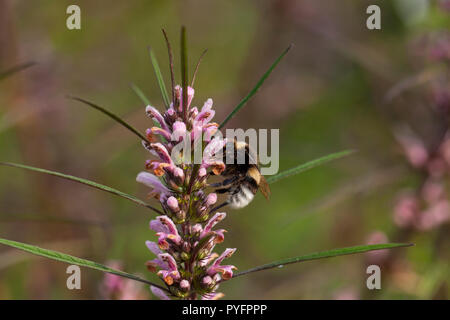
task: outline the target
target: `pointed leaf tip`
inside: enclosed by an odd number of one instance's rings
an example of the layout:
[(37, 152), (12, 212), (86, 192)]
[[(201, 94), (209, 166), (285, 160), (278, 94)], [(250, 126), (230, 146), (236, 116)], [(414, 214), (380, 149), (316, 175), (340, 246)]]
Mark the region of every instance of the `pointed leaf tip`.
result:
[(181, 33), (180, 46), (181, 52), (180, 57), (181, 55), (181, 78), (182, 82), (183, 108), (183, 117), (186, 123), (187, 120), (188, 110), (188, 60), (187, 49), (186, 30), (185, 26), (181, 26)]
[(143, 135), (135, 128), (124, 120), (115, 114), (108, 110), (102, 107), (84, 99), (78, 97), (67, 95), (66, 97), (73, 100), (78, 101), (95, 109), (101, 112), (111, 118), (130, 131), (142, 140), (147, 141), (147, 138)]
[(353, 254), (362, 253), (378, 250), (391, 249), (403, 247), (409, 247), (415, 245), (411, 243), (387, 243), (385, 244), (361, 245), (358, 246), (348, 247), (319, 252), (314, 253), (297, 257), (285, 259), (263, 265), (256, 267), (234, 274), (233, 277), (234, 278), (251, 273), (266, 270), (280, 267), (285, 265), (321, 259)]
[(277, 174), (266, 178), (267, 183), (271, 184), (280, 180), (305, 171), (334, 160), (336, 160), (349, 155), (353, 154), (357, 150), (346, 150), (340, 152), (334, 153), (308, 162), (297, 166)]
[(158, 288), (166, 292), (168, 290), (147, 280), (131, 274), (118, 270), (108, 267), (99, 263), (80, 258), (52, 250), (41, 248), (37, 246), (1, 238), (0, 239), (0, 243), (5, 245), (11, 247), (36, 255), (50, 259), (70, 264), (73, 264), (93, 269), (123, 277), (157, 287)]
[(36, 62), (30, 61), (32, 62), (28, 62), (14, 66), (4, 71), (1, 71), (0, 74), (0, 81), (9, 77), (19, 72), (35, 65), (36, 65)]
[(150, 101), (139, 87), (133, 83), (130, 83), (130, 86), (131, 88), (134, 92), (140, 99), (144, 104), (146, 106), (150, 105), (151, 104)]
[(148, 49), (151, 61), (157, 80), (166, 109), (169, 109), (170, 105), (169, 97), (166, 88), (164, 80), (157, 60), (155, 55), (153, 51), (149, 45)]
[(108, 192), (132, 201), (140, 205), (150, 209), (159, 214), (164, 214), (159, 210), (143, 201), (133, 196), (107, 186), (85, 179), (70, 175), (48, 170), (10, 162), (0, 162), (0, 165), (8, 166), (32, 171), (51, 175), (83, 184), (90, 186), (94, 188)]
[(264, 82), (268, 77), (277, 65), (293, 46), (291, 43), (274, 62), (269, 68), (263, 75), (256, 84), (246, 97), (243, 98), (240, 102), (225, 119), (220, 125), (219, 128), (220, 129), (224, 127), (228, 121), (232, 119), (235, 115), (257, 92)]

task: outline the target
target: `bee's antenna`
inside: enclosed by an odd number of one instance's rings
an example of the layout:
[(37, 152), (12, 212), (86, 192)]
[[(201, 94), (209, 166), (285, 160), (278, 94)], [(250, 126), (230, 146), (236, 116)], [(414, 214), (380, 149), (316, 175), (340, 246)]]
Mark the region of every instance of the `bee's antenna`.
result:
[(229, 201), (228, 200), (210, 210), (209, 214), (215, 213), (216, 211), (225, 206), (229, 204)]

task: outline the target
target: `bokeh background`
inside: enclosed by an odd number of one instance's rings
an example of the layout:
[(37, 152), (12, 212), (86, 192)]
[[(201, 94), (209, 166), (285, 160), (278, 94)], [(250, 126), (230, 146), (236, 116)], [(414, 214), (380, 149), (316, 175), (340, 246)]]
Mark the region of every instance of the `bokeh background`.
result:
[[(0, 71), (31, 60), (37, 64), (0, 82), (0, 160), (22, 163), (84, 177), (144, 198), (147, 190), (134, 181), (148, 156), (136, 137), (96, 111), (64, 97), (68, 94), (91, 100), (118, 113), (142, 131), (152, 125), (139, 99), (130, 88), (130, 82), (140, 86), (155, 106), (163, 106), (146, 47), (154, 48), (165, 77), (169, 81), (167, 52), (160, 28), (166, 28), (176, 54), (176, 75), (179, 79), (179, 29), (183, 23), (187, 28), (191, 70), (203, 49), (209, 48), (197, 75), (195, 105), (200, 105), (209, 97), (213, 97), (218, 123), (245, 96), (265, 70), (290, 42), (296, 45), (245, 108), (227, 126), (231, 128), (280, 128), (280, 169), (287, 168), (342, 149), (357, 149), (358, 153), (272, 185), (272, 197), (269, 203), (260, 195), (245, 209), (230, 212), (222, 224), (229, 231), (222, 246), (239, 248), (230, 262), (242, 270), (278, 259), (345, 246), (386, 241), (415, 243), (414, 247), (371, 255), (356, 255), (292, 265), (231, 280), (220, 287), (228, 299), (448, 299), (450, 291), (449, 200), (450, 140), (448, 133), (450, 105), (449, 78), (450, 40), (450, 1), (415, 0), (369, 1), (308, 0), (146, 1), (75, 1), (81, 7), (82, 30), (66, 29), (66, 8), (73, 0), (0, 0)], [(58, 250), (102, 263), (117, 263), (125, 270), (158, 281), (156, 276), (146, 271), (144, 262), (153, 258), (143, 243), (154, 236), (147, 226), (152, 213), (123, 199), (72, 182), (6, 167), (0, 167), (0, 237)], [(103, 273), (82, 268), (82, 290), (66, 289), (66, 265), (1, 246), (0, 251), (0, 299), (88, 299), (111, 298), (105, 291)], [(382, 290), (366, 289), (366, 267), (372, 263), (382, 266)], [(366, 29), (366, 8), (372, 3), (381, 7), (382, 30)], [(112, 298), (152, 298), (146, 285), (127, 284), (127, 292)]]

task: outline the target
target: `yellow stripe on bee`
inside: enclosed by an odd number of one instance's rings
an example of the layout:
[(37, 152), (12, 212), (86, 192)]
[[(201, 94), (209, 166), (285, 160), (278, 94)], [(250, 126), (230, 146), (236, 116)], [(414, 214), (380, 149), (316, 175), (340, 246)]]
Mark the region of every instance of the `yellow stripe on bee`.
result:
[(247, 172), (247, 175), (254, 179), (259, 186), (261, 175), (259, 171), (256, 167), (252, 166), (254, 167), (250, 167)]

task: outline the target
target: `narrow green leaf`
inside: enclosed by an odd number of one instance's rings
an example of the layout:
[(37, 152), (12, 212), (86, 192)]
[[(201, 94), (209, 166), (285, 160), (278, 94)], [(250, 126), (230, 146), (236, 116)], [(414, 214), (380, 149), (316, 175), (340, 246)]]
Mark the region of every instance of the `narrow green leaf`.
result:
[(140, 205), (148, 208), (159, 214), (164, 214), (159, 210), (143, 201), (133, 196), (104, 185), (88, 180), (81, 178), (61, 173), (38, 168), (20, 164), (5, 162), (0, 162), (0, 165), (2, 165), (30, 170), (31, 171), (43, 173), (59, 177), (65, 179), (73, 181), (90, 186), (94, 188), (108, 192), (132, 201)]
[(73, 265), (77, 265), (109, 273), (137, 281), (160, 288), (161, 289), (167, 291), (167, 289), (153, 283), (147, 280), (134, 275), (119, 270), (113, 269), (101, 264), (62, 253), (56, 251), (50, 250), (27, 244), (10, 240), (0, 238), (0, 243), (5, 245), (19, 249), (36, 255), (55, 260), (67, 263)]
[(182, 83), (183, 105), (183, 114), (185, 122), (187, 121), (188, 109), (187, 111), (188, 105), (188, 70), (187, 53), (186, 34), (186, 30), (185, 26), (182, 26), (181, 31), (181, 69)]
[[(149, 100), (145, 95), (141, 89), (132, 83), (130, 85), (132, 89), (136, 94), (142, 101), (146, 106), (151, 105), (150, 101)], [(152, 118), (154, 126), (161, 127), (159, 123), (153, 119)], [(165, 140), (163, 137), (162, 139), (165, 141)]]
[(202, 61), (205, 54), (207, 53), (208, 49), (205, 49), (200, 56), (196, 65), (191, 82), (191, 86), (193, 89), (195, 82), (196, 76), (199, 69), (199, 67)]
[(169, 99), (164, 80), (155, 55), (153, 51), (150, 47), (149, 50), (149, 56), (150, 54), (151, 61), (157, 80), (162, 96), (166, 109), (169, 109), (170, 105), (170, 103)]
[(167, 34), (164, 28), (162, 28), (162, 30), (166, 43), (166, 44), (168, 51), (169, 61), (169, 65), (171, 80), (171, 95), (172, 101), (175, 101), (175, 85), (174, 70), (173, 53), (169, 39)]
[(220, 125), (219, 130), (245, 105), (251, 97), (256, 94), (259, 89), (270, 74), (277, 65), (287, 53), (291, 48), (293, 46), (292, 44), (288, 46), (288, 47), (275, 61), (271, 66), (263, 75), (260, 79), (255, 86), (246, 97), (243, 98), (240, 102), (233, 110), (225, 119)]
[(141, 100), (146, 106), (150, 105), (150, 101), (149, 100), (145, 95), (141, 89), (134, 84), (132, 83), (131, 82), (130, 86), (135, 93)]
[(28, 68), (36, 64), (35, 62), (27, 62), (13, 67), (4, 71), (0, 72), (0, 81), (5, 79), (10, 76), (18, 72)]
[(286, 259), (263, 265), (256, 267), (234, 274), (233, 277), (234, 278), (250, 273), (284, 266), (284, 265), (308, 261), (334, 257), (339, 256), (361, 253), (378, 250), (388, 249), (413, 246), (413, 244), (405, 243), (386, 243), (388, 244), (383, 244), (363, 245), (343, 248), (314, 253), (297, 257), (291, 258)]
[(147, 138), (143, 135), (135, 128), (131, 125), (129, 124), (118, 116), (104, 108), (95, 104), (84, 99), (72, 96), (68, 96), (68, 98), (81, 102), (105, 114), (114, 120), (133, 133), (137, 136), (143, 141), (147, 141)]
[(267, 182), (270, 184), (280, 180), (287, 177), (303, 172), (310, 169), (328, 162), (334, 160), (338, 159), (351, 154), (355, 152), (354, 150), (347, 150), (328, 155), (308, 162), (287, 170), (275, 175), (266, 178)]

